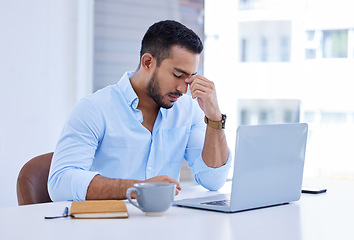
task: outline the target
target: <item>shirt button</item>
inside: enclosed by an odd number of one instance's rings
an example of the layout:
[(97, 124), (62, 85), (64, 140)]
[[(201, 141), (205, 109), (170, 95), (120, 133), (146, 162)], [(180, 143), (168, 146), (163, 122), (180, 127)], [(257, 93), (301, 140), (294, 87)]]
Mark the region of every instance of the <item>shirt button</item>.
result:
[(148, 170), (151, 171), (152, 169), (151, 165), (150, 167), (149, 165)]

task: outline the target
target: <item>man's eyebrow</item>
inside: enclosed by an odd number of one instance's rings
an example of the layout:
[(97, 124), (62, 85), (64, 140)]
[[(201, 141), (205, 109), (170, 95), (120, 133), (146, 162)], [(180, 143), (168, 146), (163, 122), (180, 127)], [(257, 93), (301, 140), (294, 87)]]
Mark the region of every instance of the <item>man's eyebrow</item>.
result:
[(191, 74), (179, 68), (174, 68), (175, 70), (179, 72), (187, 75), (188, 76), (192, 75), (193, 76), (197, 74), (197, 73), (198, 72), (194, 73)]

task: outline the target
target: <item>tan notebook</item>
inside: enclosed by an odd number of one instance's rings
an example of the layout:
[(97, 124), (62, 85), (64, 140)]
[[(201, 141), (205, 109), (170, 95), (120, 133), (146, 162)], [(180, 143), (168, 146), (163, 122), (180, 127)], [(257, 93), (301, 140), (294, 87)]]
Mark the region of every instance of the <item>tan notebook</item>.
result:
[(70, 213), (71, 217), (76, 218), (128, 218), (128, 214), (125, 201), (120, 200), (89, 200), (85, 201), (74, 201), (71, 206)]

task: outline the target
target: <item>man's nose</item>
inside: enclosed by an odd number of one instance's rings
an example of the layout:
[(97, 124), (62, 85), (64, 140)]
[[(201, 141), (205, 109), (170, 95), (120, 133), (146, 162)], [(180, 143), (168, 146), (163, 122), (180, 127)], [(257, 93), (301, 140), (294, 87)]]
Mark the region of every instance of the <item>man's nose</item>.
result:
[(177, 90), (183, 93), (183, 94), (187, 93), (188, 85), (185, 81), (180, 81), (179, 85), (177, 86)]

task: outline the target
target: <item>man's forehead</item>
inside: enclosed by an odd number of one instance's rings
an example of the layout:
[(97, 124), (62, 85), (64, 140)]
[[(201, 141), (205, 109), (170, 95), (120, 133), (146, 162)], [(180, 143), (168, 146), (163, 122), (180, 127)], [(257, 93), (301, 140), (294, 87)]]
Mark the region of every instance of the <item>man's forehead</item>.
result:
[(172, 48), (171, 46), (169, 57), (164, 59), (161, 63), (163, 65), (167, 64), (173, 71), (176, 71), (185, 74), (189, 75), (193, 75), (196, 74), (198, 67), (200, 58), (200, 54), (194, 53), (187, 49), (183, 47), (177, 46), (173, 46)]

